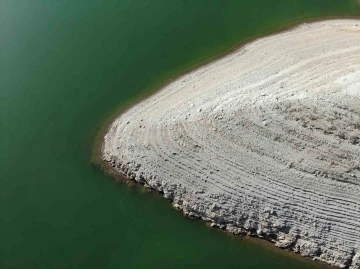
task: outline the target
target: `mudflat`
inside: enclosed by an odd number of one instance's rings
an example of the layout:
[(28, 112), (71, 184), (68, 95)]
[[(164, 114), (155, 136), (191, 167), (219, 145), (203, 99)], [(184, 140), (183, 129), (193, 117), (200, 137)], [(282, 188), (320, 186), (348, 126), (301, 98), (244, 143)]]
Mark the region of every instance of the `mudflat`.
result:
[(277, 247), (292, 249), (302, 255), (326, 262), (340, 268), (360, 268), (360, 20), (332, 20), (301, 25), (289, 31), (259, 39), (244, 46), (221, 59), (200, 68), (177, 79), (147, 99), (129, 109), (114, 121), (104, 139), (103, 150), (103, 159), (119, 173), (159, 191), (187, 216), (200, 218), (235, 234), (250, 234), (273, 241)]

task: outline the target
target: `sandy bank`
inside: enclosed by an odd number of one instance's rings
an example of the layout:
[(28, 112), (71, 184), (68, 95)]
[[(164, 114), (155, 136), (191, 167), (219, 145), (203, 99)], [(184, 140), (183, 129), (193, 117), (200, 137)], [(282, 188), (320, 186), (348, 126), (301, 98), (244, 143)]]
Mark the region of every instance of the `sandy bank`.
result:
[(225, 57), (177, 79), (149, 98), (131, 108), (114, 121), (105, 138), (102, 158), (127, 177), (146, 184), (160, 191), (188, 216), (199, 217), (231, 232), (240, 234), (251, 233), (274, 241), (277, 246), (292, 249), (302, 255), (312, 257), (338, 267), (360, 268), (360, 20), (336, 20), (301, 25), (290, 31), (257, 40)]

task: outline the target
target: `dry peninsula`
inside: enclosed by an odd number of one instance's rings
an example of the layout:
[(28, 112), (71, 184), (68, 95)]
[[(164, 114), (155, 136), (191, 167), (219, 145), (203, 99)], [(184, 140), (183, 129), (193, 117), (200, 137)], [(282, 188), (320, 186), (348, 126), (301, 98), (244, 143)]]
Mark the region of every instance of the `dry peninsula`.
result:
[(255, 40), (224, 57), (178, 78), (147, 99), (137, 104), (118, 117), (111, 125), (104, 139), (101, 158), (120, 174), (159, 191), (187, 216), (200, 218), (234, 234), (247, 234), (273, 241), (279, 248), (287, 248), (308, 257), (325, 262), (336, 267), (360, 269), (360, 20), (348, 19), (302, 24), (288, 31)]

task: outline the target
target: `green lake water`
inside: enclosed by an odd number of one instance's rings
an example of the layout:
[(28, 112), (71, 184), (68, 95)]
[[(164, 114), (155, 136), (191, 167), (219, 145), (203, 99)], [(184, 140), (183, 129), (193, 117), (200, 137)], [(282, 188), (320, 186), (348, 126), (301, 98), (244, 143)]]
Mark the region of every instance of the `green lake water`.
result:
[(232, 237), (220, 231), (208, 228), (201, 222), (186, 219), (158, 194), (144, 192), (142, 188), (128, 186), (113, 180), (90, 163), (90, 159), (95, 135), (103, 124), (118, 108), (182, 71), (229, 48), (241, 40), (268, 32), (298, 20), (329, 16), (360, 16), (360, 7), (356, 0), (246, 0), (199, 0), (195, 1), (185, 0), (106, 0), (0, 0), (0, 214), (0, 269), (21, 268), (49, 269), (56, 268), (131, 268), (278, 268), (323, 268), (323, 266), (294, 256), (254, 240)]

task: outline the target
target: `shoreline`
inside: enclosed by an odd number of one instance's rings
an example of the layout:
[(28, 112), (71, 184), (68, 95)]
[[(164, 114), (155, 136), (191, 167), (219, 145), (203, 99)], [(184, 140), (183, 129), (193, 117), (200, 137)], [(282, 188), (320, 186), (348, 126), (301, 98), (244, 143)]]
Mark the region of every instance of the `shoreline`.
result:
[[(164, 89), (170, 84), (177, 80), (179, 77), (183, 77), (191, 73), (193, 73), (204, 67), (212, 64), (213, 63), (230, 55), (236, 51), (238, 52), (242, 48), (251, 43), (256, 41), (260, 39), (260, 37), (254, 37), (247, 41), (243, 41), (240, 45), (238, 44), (227, 51), (215, 57), (208, 60), (204, 63), (202, 63), (198, 66), (192, 68), (181, 75), (177, 76), (166, 83), (159, 89)], [(118, 172), (108, 163), (102, 161), (102, 169), (113, 176), (120, 178), (125, 178), (122, 176), (120, 176)], [(296, 28), (300, 25), (310, 23), (307, 21), (293, 24), (290, 26), (286, 26), (284, 30), (275, 33), (278, 34), (288, 32)], [(123, 114), (136, 105), (137, 104), (133, 104), (125, 109), (121, 109)], [(314, 22), (320, 22), (318, 21), (324, 22), (328, 21), (328, 19), (319, 19)], [(153, 92), (149, 92), (149, 96), (155, 95), (158, 91)], [(263, 38), (269, 38), (274, 34), (268, 34)], [(146, 97), (141, 97), (139, 101), (140, 102), (146, 99)], [(100, 150), (100, 154), (103, 150), (103, 143)], [(189, 214), (188, 217), (193, 217), (193, 215)], [(270, 241), (271, 238), (264, 238)], [(183, 209), (180, 204), (179, 209)], [(339, 18), (335, 20), (342, 20)], [(108, 127), (107, 132), (110, 131)], [(357, 20), (360, 18), (356, 17), (356, 19)], [(256, 233), (251, 232), (255, 235)], [(119, 115), (116, 117), (120, 117)]]

